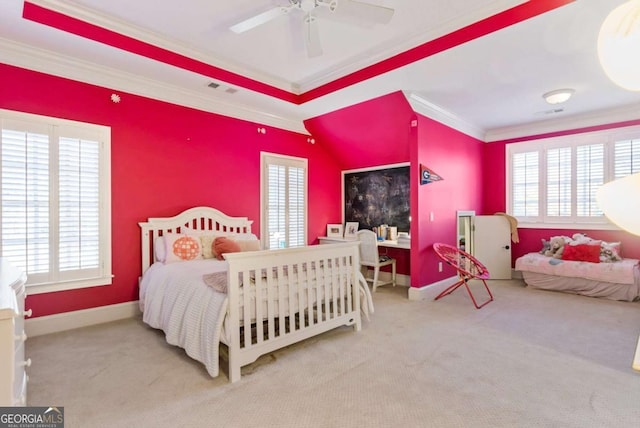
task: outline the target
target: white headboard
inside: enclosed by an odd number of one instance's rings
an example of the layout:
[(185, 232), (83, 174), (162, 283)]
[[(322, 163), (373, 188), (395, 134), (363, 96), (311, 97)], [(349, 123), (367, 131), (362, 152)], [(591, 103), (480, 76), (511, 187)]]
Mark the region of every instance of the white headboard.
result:
[(182, 228), (185, 227), (196, 230), (200, 230), (221, 232), (225, 234), (240, 234), (251, 233), (251, 226), (253, 222), (246, 217), (231, 217), (214, 208), (208, 207), (195, 207), (184, 211), (176, 216), (164, 218), (149, 218), (147, 222), (140, 222), (141, 232), (142, 266), (142, 274), (149, 267), (153, 259), (155, 238), (166, 233), (180, 233)]

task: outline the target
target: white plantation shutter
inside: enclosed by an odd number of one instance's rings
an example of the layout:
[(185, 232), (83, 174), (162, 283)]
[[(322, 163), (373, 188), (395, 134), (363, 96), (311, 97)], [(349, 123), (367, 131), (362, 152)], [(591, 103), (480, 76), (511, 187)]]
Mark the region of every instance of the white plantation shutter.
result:
[(539, 198), (539, 156), (538, 152), (514, 153), (512, 160), (512, 196), (512, 210), (515, 216), (526, 217), (534, 217), (538, 216)]
[(604, 184), (604, 175), (605, 171), (604, 156), (605, 149), (603, 144), (594, 144), (592, 145), (577, 146), (576, 151), (576, 212), (577, 216), (586, 217), (595, 217), (603, 215), (602, 211), (598, 206), (596, 200), (596, 190)]
[(262, 224), (267, 225), (263, 230), (263, 240), (269, 249), (276, 248), (302, 246), (306, 245), (307, 189), (307, 163), (305, 159), (262, 153), (263, 186), (262, 195), (263, 215)]
[[(530, 223), (536, 227), (564, 227), (568, 224), (580, 225), (579, 228), (592, 229), (609, 228), (608, 221), (597, 204), (596, 192), (605, 183), (640, 171), (640, 127), (634, 126), (530, 141), (506, 145), (507, 159), (507, 210), (509, 214), (516, 216), (522, 224)], [(539, 183), (537, 177), (542, 177)]]
[(547, 162), (546, 192), (547, 200), (547, 216), (557, 216), (559, 217), (571, 215), (571, 182), (572, 178), (571, 165), (571, 147), (564, 147), (548, 150), (546, 154)]
[(59, 236), (60, 272), (67, 272), (90, 269), (98, 269), (100, 264), (100, 198), (99, 175), (100, 165), (99, 160), (100, 142), (73, 138), (60, 138), (59, 153)]
[(49, 140), (48, 134), (32, 133), (17, 128), (16, 130), (2, 129), (1, 165), (2, 171), (1, 177), (2, 205), (1, 216), (2, 221), (1, 234), (2, 255), (30, 275), (49, 274), (49, 256), (50, 252), (49, 231)]
[(110, 204), (108, 132), (104, 127), (23, 114), (27, 120), (15, 120), (19, 113), (0, 111), (0, 123), (2, 127), (2, 139), (0, 149), (0, 191), (0, 254), (25, 271), (33, 293), (107, 284), (111, 282), (110, 225)]
[(615, 142), (614, 149), (614, 180), (625, 176), (640, 172), (640, 138), (638, 139), (634, 139), (619, 141)]

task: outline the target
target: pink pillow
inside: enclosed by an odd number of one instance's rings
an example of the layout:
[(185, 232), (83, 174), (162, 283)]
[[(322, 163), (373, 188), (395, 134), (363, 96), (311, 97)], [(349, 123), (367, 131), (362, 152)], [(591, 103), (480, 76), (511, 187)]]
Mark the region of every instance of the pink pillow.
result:
[(213, 244), (214, 252), (219, 260), (223, 260), (223, 253), (227, 253), (240, 252), (241, 248), (238, 243), (226, 237), (216, 237)]
[(562, 254), (562, 260), (575, 261), (582, 261), (596, 263), (600, 263), (600, 245), (595, 245), (584, 244), (580, 245), (565, 245)]

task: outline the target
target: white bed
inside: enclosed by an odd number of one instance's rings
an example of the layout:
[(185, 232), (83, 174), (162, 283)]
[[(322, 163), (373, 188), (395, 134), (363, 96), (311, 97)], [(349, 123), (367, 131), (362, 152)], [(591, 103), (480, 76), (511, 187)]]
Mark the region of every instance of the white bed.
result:
[[(244, 217), (230, 217), (213, 208), (195, 207), (171, 218), (151, 218), (140, 225), (142, 232), (142, 277), (140, 281), (140, 307), (143, 313), (143, 321), (152, 327), (164, 330), (168, 343), (184, 348), (188, 355), (204, 364), (209, 374), (214, 378), (220, 372), (218, 367), (220, 342), (228, 347), (229, 378), (231, 382), (239, 381), (241, 367), (251, 363), (262, 355), (340, 326), (352, 326), (358, 332), (361, 328), (361, 304), (365, 314), (373, 312), (369, 291), (359, 271), (359, 251), (357, 242), (332, 245), (320, 245), (286, 249), (237, 252), (225, 254), (225, 260), (208, 259), (163, 263), (155, 260), (154, 244), (161, 241), (158, 237), (185, 233), (225, 235), (232, 238), (251, 237), (251, 221)], [(217, 272), (224, 272), (226, 293), (218, 291), (208, 280)]]

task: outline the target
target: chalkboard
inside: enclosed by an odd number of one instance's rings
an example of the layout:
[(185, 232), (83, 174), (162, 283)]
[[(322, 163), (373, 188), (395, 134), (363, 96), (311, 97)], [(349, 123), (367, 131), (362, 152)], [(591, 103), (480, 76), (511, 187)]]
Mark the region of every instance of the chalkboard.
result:
[(397, 227), (399, 232), (410, 232), (410, 171), (408, 166), (383, 167), (378, 169), (343, 171), (344, 218), (346, 222), (359, 222), (359, 229), (369, 229), (384, 224)]

